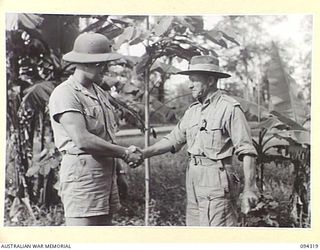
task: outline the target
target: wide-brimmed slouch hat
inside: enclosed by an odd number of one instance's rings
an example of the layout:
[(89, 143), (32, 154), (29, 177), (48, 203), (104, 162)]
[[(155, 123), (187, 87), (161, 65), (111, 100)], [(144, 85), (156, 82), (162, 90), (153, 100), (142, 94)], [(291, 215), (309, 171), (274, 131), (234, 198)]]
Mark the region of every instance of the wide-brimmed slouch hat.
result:
[(219, 66), (219, 61), (217, 57), (206, 55), (198, 55), (200, 56), (195, 56), (191, 58), (189, 65), (188, 70), (181, 71), (177, 72), (177, 74), (188, 75), (198, 73), (205, 73), (214, 75), (218, 77), (219, 78), (227, 78), (231, 76), (231, 75), (227, 73), (222, 71)]

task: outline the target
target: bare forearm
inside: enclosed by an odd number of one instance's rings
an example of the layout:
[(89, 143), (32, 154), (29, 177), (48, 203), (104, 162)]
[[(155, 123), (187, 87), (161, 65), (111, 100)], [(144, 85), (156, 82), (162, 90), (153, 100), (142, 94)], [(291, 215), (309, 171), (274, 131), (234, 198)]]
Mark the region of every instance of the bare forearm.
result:
[(122, 156), (126, 153), (126, 148), (113, 144), (91, 133), (87, 130), (85, 121), (81, 113), (75, 112), (65, 112), (59, 116), (59, 121), (69, 136), (80, 150), (82, 150), (91, 154), (99, 154), (116, 158), (120, 158)]
[(247, 155), (246, 154), (243, 158), (244, 179), (244, 190), (256, 190), (256, 183), (255, 168), (254, 157)]
[(121, 158), (125, 153), (125, 148), (121, 146), (113, 144), (93, 134), (89, 133), (85, 133), (85, 134), (80, 136), (76, 143), (79, 148), (84, 151), (93, 154), (100, 154), (106, 156), (114, 157), (117, 158)]
[(166, 139), (161, 139), (161, 140), (151, 146), (144, 149), (143, 150), (143, 154), (145, 158), (149, 158), (153, 156), (163, 154), (167, 152), (170, 152), (172, 148), (172, 144)]

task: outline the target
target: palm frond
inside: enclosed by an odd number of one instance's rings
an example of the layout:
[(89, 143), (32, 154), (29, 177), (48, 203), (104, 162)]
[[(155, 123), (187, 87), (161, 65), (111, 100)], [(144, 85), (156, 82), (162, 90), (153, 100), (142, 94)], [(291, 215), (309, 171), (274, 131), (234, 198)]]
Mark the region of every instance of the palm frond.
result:
[(29, 108), (31, 108), (35, 110), (39, 110), (44, 109), (49, 100), (49, 98), (55, 86), (52, 81), (44, 81), (35, 84), (25, 90), (24, 93), (25, 94), (22, 100), (21, 105), (23, 105)]

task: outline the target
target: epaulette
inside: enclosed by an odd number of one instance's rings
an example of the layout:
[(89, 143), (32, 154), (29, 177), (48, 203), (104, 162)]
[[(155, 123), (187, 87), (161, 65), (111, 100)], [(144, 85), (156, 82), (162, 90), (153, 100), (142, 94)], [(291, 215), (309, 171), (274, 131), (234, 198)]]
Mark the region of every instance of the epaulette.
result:
[(241, 106), (240, 102), (237, 101), (237, 100), (225, 93), (221, 93), (223, 94), (221, 96), (223, 100), (229, 103), (234, 106)]
[(193, 103), (189, 105), (188, 109), (189, 109), (194, 106), (198, 104), (201, 104), (197, 101), (195, 102), (193, 102)]

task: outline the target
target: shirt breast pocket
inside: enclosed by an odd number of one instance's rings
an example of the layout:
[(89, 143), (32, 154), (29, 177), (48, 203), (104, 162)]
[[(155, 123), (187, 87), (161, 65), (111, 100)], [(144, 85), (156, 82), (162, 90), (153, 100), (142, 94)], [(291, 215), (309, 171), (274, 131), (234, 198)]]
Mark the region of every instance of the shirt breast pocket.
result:
[(215, 151), (215, 152), (219, 152), (223, 144), (222, 142), (223, 138), (223, 132), (222, 128), (215, 126), (207, 129), (206, 134), (207, 134), (204, 139), (204, 147), (207, 149), (211, 149)]
[(107, 113), (107, 121), (109, 124), (110, 128), (114, 133), (118, 131), (118, 128), (117, 121), (114, 108), (111, 105), (108, 101), (103, 100), (102, 102), (104, 106)]
[(84, 107), (83, 114), (84, 112), (84, 117), (86, 122), (86, 126), (89, 132), (91, 132), (95, 134), (97, 134), (102, 130), (104, 129), (103, 116), (102, 111), (100, 105), (93, 105), (95, 106), (90, 106)]

